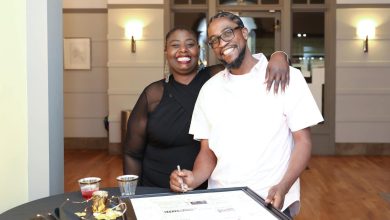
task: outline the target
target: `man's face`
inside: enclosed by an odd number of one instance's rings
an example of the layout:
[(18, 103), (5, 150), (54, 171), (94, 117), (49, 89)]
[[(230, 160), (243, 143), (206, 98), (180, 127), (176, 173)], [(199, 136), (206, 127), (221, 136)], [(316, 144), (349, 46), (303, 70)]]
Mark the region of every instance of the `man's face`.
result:
[[(208, 30), (208, 40), (212, 42), (213, 41), (215, 42), (212, 48), (215, 54), (220, 61), (224, 64), (226, 68), (231, 69), (235, 69), (240, 67), (242, 63), (246, 51), (246, 47), (247, 35), (248, 33), (246, 28), (241, 28), (234, 22), (228, 18), (222, 17), (213, 20), (209, 25)], [(223, 40), (224, 37), (229, 40)], [(226, 36), (232, 36), (227, 38)]]

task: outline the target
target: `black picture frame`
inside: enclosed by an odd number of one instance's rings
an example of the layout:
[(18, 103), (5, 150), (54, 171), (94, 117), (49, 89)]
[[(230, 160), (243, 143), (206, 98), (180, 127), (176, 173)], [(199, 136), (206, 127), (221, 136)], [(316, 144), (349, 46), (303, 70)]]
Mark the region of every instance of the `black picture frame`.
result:
[(133, 199), (149, 197), (153, 197), (176, 196), (183, 196), (187, 194), (191, 194), (212, 193), (224, 192), (235, 191), (242, 191), (251, 198), (259, 204), (259, 208), (265, 209), (278, 219), (283, 220), (291, 220), (291, 218), (279, 210), (275, 208), (271, 205), (266, 204), (263, 198), (261, 197), (248, 187), (234, 187), (230, 188), (223, 188), (215, 189), (199, 190), (191, 191), (184, 193), (161, 193), (153, 194), (135, 195), (127, 197), (121, 197), (122, 201), (126, 203), (127, 207), (126, 216), (125, 214), (125, 219), (130, 220), (136, 220), (136, 210), (134, 210), (131, 200)]

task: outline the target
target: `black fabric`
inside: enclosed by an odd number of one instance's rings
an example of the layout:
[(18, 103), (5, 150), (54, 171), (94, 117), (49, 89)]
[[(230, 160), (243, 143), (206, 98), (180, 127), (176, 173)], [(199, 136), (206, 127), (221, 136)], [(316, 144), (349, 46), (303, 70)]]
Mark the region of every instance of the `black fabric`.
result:
[[(188, 85), (179, 84), (172, 76), (167, 84), (163, 79), (153, 83), (146, 88), (142, 93), (133, 110), (129, 119), (126, 139), (124, 149), (124, 172), (127, 174), (137, 174), (141, 177), (139, 183), (143, 186), (148, 186), (169, 188), (169, 177), (171, 172), (176, 169), (176, 165), (180, 165), (182, 169), (192, 169), (196, 157), (199, 151), (200, 146), (198, 141), (193, 140), (193, 136), (188, 134), (194, 105), (200, 89), (203, 85), (211, 76), (209, 69), (203, 68)], [(200, 188), (207, 188), (206, 182)]]
[(283, 213), (287, 216), (292, 219), (292, 217), (290, 213), (290, 209), (288, 208), (284, 210)]

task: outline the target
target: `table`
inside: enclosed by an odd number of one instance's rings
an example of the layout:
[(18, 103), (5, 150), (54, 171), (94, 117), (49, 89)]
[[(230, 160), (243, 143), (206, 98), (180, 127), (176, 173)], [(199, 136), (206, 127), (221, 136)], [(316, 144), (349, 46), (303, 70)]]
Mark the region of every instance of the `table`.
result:
[[(33, 201), (26, 203), (11, 209), (1, 214), (0, 215), (0, 220), (29, 220), (33, 218), (38, 214), (46, 215), (48, 212), (53, 213), (55, 208), (57, 208), (68, 198), (73, 201), (83, 201), (80, 191), (75, 191), (77, 192), (73, 192), (55, 195)], [(145, 187), (139, 186), (136, 190), (136, 195), (150, 194), (155, 193), (164, 193), (169, 192), (169, 189), (153, 187)], [(108, 191), (110, 196), (113, 195), (120, 195), (119, 189), (117, 187), (113, 188), (107, 188), (101, 189)]]

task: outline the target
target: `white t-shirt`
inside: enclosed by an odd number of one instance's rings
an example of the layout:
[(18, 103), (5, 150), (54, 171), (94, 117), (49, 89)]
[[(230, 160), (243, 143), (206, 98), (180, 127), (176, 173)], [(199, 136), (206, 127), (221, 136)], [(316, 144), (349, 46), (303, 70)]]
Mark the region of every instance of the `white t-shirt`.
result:
[[(300, 71), (294, 68), (290, 67), (290, 82), (285, 92), (274, 95), (272, 91), (266, 93), (266, 84), (263, 83), (265, 78), (266, 68), (268, 62), (264, 55), (258, 54), (253, 56), (260, 61), (245, 75), (234, 75), (225, 69), (213, 77), (202, 87), (195, 105), (189, 134), (193, 134), (195, 139), (208, 139), (210, 148), (217, 157), (217, 164), (208, 181), (208, 188), (217, 188), (241, 186), (248, 186), (265, 199), (268, 194), (268, 190), (279, 182), (287, 170), (291, 153), (294, 147), (292, 132), (306, 128), (321, 122), (323, 118), (307, 85)], [(285, 198), (283, 210), (299, 199), (299, 180), (297, 180), (290, 189)], [(291, 214), (295, 215), (299, 210), (299, 202), (296, 207), (290, 207)]]

